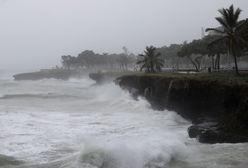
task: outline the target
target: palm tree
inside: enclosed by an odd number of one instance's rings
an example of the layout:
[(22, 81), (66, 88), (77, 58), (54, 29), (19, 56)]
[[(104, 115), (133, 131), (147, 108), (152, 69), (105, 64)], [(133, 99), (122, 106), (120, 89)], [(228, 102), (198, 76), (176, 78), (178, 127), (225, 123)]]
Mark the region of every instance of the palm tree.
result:
[(218, 35), (220, 35), (220, 38), (219, 38), (212, 42), (212, 43), (223, 42), (226, 44), (228, 49), (228, 53), (232, 55), (234, 59), (235, 67), (236, 74), (239, 74), (237, 60), (237, 56), (239, 56), (242, 46), (247, 45), (247, 43), (244, 39), (241, 32), (243, 31), (245, 25), (245, 21), (239, 21), (239, 17), (241, 13), (242, 12), (240, 8), (234, 9), (233, 5), (226, 9), (225, 8), (218, 10), (221, 15), (220, 17), (216, 17), (216, 20), (220, 23), (221, 27), (222, 28), (209, 28), (205, 30), (214, 32)]
[(135, 63), (137, 64), (141, 64), (140, 70), (141, 72), (144, 68), (145, 70), (145, 72), (152, 73), (161, 71), (164, 64), (164, 60), (161, 57), (161, 53), (156, 53), (156, 48), (152, 46), (148, 47), (146, 47), (146, 51), (145, 49), (144, 54), (140, 54), (139, 56), (143, 58)]

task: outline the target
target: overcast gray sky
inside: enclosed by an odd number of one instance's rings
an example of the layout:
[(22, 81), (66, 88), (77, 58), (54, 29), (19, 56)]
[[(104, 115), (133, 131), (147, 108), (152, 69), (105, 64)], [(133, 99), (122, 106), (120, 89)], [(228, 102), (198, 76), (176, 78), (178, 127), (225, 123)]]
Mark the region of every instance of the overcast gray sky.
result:
[(131, 52), (138, 53), (142, 52), (145, 46), (152, 45), (158, 47), (175, 43), (179, 43), (201, 37), (201, 27), (214, 27), (218, 25), (214, 18), (218, 15), (217, 9), (228, 6), (232, 4), (244, 10), (240, 18), (248, 18), (248, 0), (0, 0), (0, 69), (11, 68), (45, 68), (60, 65), (60, 56), (69, 54), (75, 56), (80, 52), (86, 49), (93, 50), (100, 53), (105, 52), (113, 53), (114, 52), (118, 53), (122, 52), (122, 47), (126, 46)]

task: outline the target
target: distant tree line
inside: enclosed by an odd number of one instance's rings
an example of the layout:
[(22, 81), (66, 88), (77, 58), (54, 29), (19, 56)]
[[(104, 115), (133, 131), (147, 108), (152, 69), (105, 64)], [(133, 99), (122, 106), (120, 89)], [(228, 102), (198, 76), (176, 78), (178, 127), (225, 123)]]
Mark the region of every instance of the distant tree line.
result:
[(82, 52), (77, 56), (65, 55), (61, 56), (61, 60), (62, 64), (63, 67), (69, 69), (78, 69), (99, 70), (115, 70), (126, 71), (130, 68), (133, 68), (136, 60), (136, 56), (133, 54), (128, 52), (128, 51), (125, 46), (124, 48), (123, 46), (123, 53), (119, 54), (111, 54), (105, 53), (101, 54), (95, 53), (96, 52), (90, 50), (86, 50)]

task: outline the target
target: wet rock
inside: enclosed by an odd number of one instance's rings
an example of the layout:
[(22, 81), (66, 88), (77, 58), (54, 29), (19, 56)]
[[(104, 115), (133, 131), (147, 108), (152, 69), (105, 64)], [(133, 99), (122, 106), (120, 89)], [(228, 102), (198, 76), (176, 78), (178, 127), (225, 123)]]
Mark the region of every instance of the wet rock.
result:
[(199, 137), (198, 138), (199, 142), (204, 143), (214, 144), (217, 143), (241, 143), (248, 142), (248, 137), (242, 135), (238, 135), (234, 133), (228, 133), (220, 131), (207, 130), (204, 132), (200, 133)]
[(201, 133), (205, 131), (205, 128), (200, 127), (195, 125), (191, 126), (188, 128), (188, 134), (190, 138), (197, 138)]
[(190, 126), (188, 129), (188, 133), (190, 138), (198, 138), (198, 136), (205, 133), (206, 131), (211, 130), (216, 131), (218, 129), (216, 125), (218, 124), (215, 122), (203, 122), (203, 123), (195, 125)]
[(96, 81), (96, 83), (102, 83), (106, 80), (105, 77), (106, 79), (105, 75), (104, 75), (101, 73), (90, 73), (89, 76), (92, 80)]
[(193, 125), (188, 128), (188, 133), (190, 138), (196, 138), (202, 143), (212, 144), (221, 143), (239, 143), (248, 142), (248, 136), (242, 135), (235, 133), (228, 132), (222, 128), (217, 127), (219, 126), (213, 125), (209, 125), (205, 126), (199, 125)]

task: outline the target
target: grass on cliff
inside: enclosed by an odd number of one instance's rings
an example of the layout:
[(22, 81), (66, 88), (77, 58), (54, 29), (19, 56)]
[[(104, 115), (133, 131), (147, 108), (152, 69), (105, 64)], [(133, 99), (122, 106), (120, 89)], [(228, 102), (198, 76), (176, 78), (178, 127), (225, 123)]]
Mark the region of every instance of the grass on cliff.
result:
[(129, 75), (144, 76), (150, 76), (163, 77), (170, 78), (187, 79), (202, 80), (213, 81), (217, 81), (231, 83), (229, 82), (248, 84), (248, 74), (242, 74), (238, 76), (235, 73), (231, 72), (219, 72), (205, 73), (207, 72), (199, 73), (187, 73), (173, 72), (169, 72), (151, 73), (147, 73), (136, 71), (129, 71), (125, 72), (99, 72), (102, 74), (109, 76), (117, 77)]
[(221, 72), (203, 73), (187, 73), (169, 72), (163, 72), (159, 73), (155, 73), (153, 74), (149, 73), (137, 74), (138, 75), (153, 76), (157, 76), (171, 78), (186, 79), (205, 80), (225, 82), (231, 82), (244, 83), (248, 84), (248, 74), (244, 74), (238, 75), (238, 76), (231, 72)]

